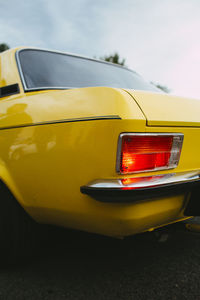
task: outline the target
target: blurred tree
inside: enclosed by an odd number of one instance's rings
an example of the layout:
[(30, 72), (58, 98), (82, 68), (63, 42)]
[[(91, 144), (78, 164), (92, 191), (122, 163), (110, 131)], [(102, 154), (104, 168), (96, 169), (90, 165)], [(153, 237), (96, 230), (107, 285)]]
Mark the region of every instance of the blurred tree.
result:
[(158, 83), (151, 82), (152, 84), (166, 93), (170, 93), (171, 90), (166, 86), (162, 85)]
[(112, 55), (99, 58), (105, 61), (117, 64), (124, 66), (125, 64), (125, 59), (120, 59), (119, 55), (117, 52)]
[[(99, 58), (105, 61), (111, 62), (117, 64), (124, 66), (125, 66), (125, 59), (120, 59), (120, 57), (118, 53), (116, 51), (113, 55), (101, 57)], [(170, 93), (171, 90), (166, 86), (162, 85), (158, 83), (151, 82), (151, 84), (152, 84), (161, 90), (166, 93)]]
[(2, 52), (8, 50), (10, 47), (5, 43), (1, 43), (0, 46), (0, 52)]

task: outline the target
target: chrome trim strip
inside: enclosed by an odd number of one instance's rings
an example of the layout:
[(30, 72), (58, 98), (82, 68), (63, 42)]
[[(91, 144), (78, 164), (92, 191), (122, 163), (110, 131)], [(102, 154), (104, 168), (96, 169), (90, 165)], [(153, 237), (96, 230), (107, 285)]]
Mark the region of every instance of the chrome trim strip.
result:
[(0, 127), (0, 130), (12, 129), (17, 128), (29, 127), (41, 125), (57, 124), (64, 123), (78, 122), (87, 121), (91, 121), (108, 120), (121, 120), (120, 116), (116, 115), (107, 115), (109, 116), (104, 116), (88, 117), (78, 118), (66, 119), (56, 120), (40, 122), (24, 124), (21, 124), (14, 126)]
[(16, 62), (18, 69), (19, 73), (22, 83), (24, 90), (25, 92), (27, 88), (26, 85), (22, 70), (21, 65), (19, 58), (19, 53), (22, 49), (18, 50), (17, 50), (15, 54)]
[(50, 90), (62, 90), (75, 89), (75, 87), (40, 87), (36, 88), (30, 88), (24, 91), (27, 92), (33, 92), (37, 91)]
[[(175, 173), (163, 174), (151, 176), (139, 177), (134, 177), (135, 180), (136, 178), (136, 182), (131, 184), (123, 184), (123, 179), (100, 180), (96, 180), (92, 182), (84, 187), (90, 189), (95, 190), (122, 190), (127, 188), (128, 189), (136, 190), (148, 188), (153, 187), (161, 187), (167, 185), (174, 185), (178, 183), (182, 183), (180, 184), (198, 181), (200, 180), (200, 170), (198, 171), (189, 172)], [(128, 179), (130, 178), (125, 178)]]
[[(120, 166), (121, 152), (122, 140), (123, 136), (177, 136), (181, 137), (182, 141), (182, 146), (183, 144), (184, 134), (180, 133), (147, 133), (149, 132), (141, 133), (137, 133), (131, 132), (133, 133), (128, 132), (130, 133), (122, 133), (119, 135), (118, 142), (117, 152), (116, 165), (116, 172), (123, 175), (126, 175), (126, 174), (120, 172)], [(148, 172), (146, 171), (151, 172), (163, 170), (168, 170), (173, 169), (178, 166), (176, 164), (175, 166), (165, 167), (156, 168), (151, 170), (137, 171), (129, 173), (127, 175), (141, 173)], [(174, 140), (173, 143), (172, 150), (174, 146)], [(171, 156), (170, 159), (171, 161)], [(181, 148), (182, 150), (182, 147)], [(171, 155), (172, 157), (172, 154)]]

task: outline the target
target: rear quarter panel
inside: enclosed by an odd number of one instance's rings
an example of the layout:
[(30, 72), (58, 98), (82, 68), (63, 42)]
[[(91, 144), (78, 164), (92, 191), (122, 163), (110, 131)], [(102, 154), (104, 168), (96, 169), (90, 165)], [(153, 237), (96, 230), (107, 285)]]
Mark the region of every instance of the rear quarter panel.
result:
[[(0, 138), (2, 146), (0, 150), (1, 165), (4, 166), (9, 176), (5, 177), (4, 173), (0, 174), (2, 180), (9, 186), (19, 202), (32, 217), (39, 222), (50, 223), (82, 229), (90, 230), (92, 223), (95, 232), (95, 218), (113, 214), (119, 216), (120, 212), (112, 205), (103, 205), (80, 193), (80, 186), (98, 178), (116, 178), (116, 158), (118, 137), (121, 132), (131, 131), (144, 132), (146, 122), (144, 117), (137, 105), (126, 92), (109, 88), (86, 88), (63, 91), (56, 91), (31, 93), (24, 96), (13, 96), (0, 100)], [(94, 120), (99, 116), (120, 116), (117, 119)], [(86, 121), (87, 117), (95, 119)]]
[[(184, 140), (181, 159), (175, 172), (198, 169), (200, 165), (198, 154), (200, 136), (198, 128), (175, 127), (148, 127), (144, 116), (135, 102), (126, 92), (108, 88), (88, 88), (66, 91), (56, 91), (36, 93), (31, 93), (26, 96), (10, 97), (0, 101), (1, 114), (0, 119), (0, 138), (2, 146), (0, 150), (1, 165), (8, 177), (1, 174), (2, 178), (11, 189), (20, 203), (31, 216), (39, 222), (53, 224), (85, 230), (113, 236), (123, 236), (147, 230), (183, 218), (183, 210), (186, 200), (184, 196), (166, 197), (156, 200), (134, 204), (107, 204), (98, 202), (88, 196), (80, 194), (80, 187), (96, 179), (106, 179), (141, 176), (141, 174), (123, 176), (116, 173), (116, 158), (118, 138), (121, 132), (177, 132), (184, 133)], [(95, 116), (118, 116), (122, 119), (85, 120), (86, 117), (95, 118)], [(159, 174), (174, 172), (174, 170), (159, 171)], [(149, 174), (158, 174), (158, 172), (150, 172)]]

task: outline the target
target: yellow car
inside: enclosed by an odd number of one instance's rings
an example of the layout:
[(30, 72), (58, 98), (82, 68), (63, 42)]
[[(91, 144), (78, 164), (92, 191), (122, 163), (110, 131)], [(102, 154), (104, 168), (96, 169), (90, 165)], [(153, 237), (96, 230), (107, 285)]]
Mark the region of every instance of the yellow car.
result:
[(7, 254), (11, 249), (17, 251), (30, 234), (28, 224), (31, 218), (39, 223), (50, 224), (92, 232), (114, 237), (122, 237), (151, 230), (174, 222), (180, 221), (200, 213), (198, 202), (200, 183), (200, 101), (172, 96), (164, 93), (149, 83), (144, 81), (137, 73), (118, 65), (65, 53), (29, 48), (18, 48), (3, 52), (0, 56), (0, 190), (1, 199), (0, 220), (1, 244)]

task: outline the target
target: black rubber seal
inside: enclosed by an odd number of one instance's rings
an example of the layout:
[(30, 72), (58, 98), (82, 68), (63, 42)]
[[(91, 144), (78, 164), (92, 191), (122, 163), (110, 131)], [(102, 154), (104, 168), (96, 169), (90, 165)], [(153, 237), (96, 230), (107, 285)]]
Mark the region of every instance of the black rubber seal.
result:
[(97, 188), (86, 186), (82, 186), (80, 189), (82, 193), (90, 196), (96, 200), (101, 202), (114, 203), (132, 203), (140, 201), (145, 201), (154, 199), (167, 196), (171, 196), (193, 191), (195, 189), (195, 194), (200, 193), (200, 179), (192, 182), (176, 183), (159, 186), (149, 187), (137, 189), (128, 189), (104, 188), (106, 189), (101, 188)]

